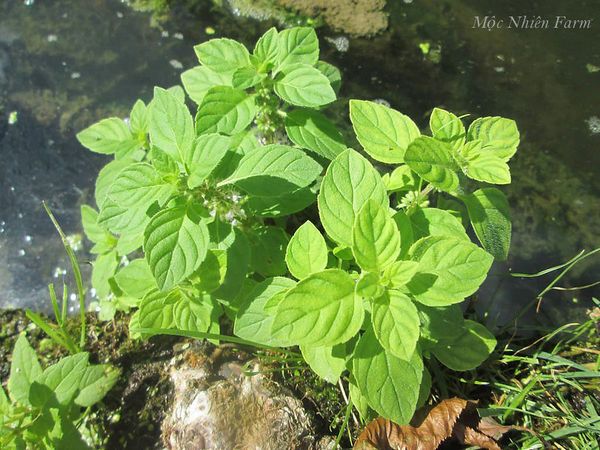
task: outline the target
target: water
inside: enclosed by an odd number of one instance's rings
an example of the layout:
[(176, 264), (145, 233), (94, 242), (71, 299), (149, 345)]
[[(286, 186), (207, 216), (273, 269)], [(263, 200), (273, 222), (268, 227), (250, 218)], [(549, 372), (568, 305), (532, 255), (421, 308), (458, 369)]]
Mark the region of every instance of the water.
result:
[[(507, 321), (507, 315), (531, 300), (551, 279), (520, 280), (508, 275), (508, 271), (531, 272), (563, 262), (583, 248), (600, 247), (600, 181), (598, 177), (600, 136), (597, 131), (600, 112), (600, 73), (592, 68), (600, 66), (600, 21), (588, 30), (524, 29), (473, 29), (475, 16), (526, 16), (592, 18), (598, 22), (600, 1), (584, 1), (567, 5), (556, 1), (530, 2), (511, 1), (501, 2), (465, 0), (451, 4), (425, 0), (412, 2), (389, 1), (391, 30), (371, 40), (349, 37), (339, 32), (320, 28), (322, 58), (339, 66), (343, 73), (342, 98), (381, 99), (414, 118), (425, 129), (430, 110), (439, 104), (459, 114), (500, 115), (516, 119), (522, 134), (522, 145), (512, 163), (513, 183), (507, 190), (513, 209), (513, 246), (508, 264), (498, 265), (481, 293), (477, 307), (493, 323)], [(250, 44), (273, 23), (240, 17), (200, 0), (192, 15), (177, 9), (163, 30), (149, 27), (150, 15), (135, 12), (116, 0), (25, 2), (13, 0), (0, 3), (0, 268), (0, 306), (47, 308), (46, 284), (60, 279), (67, 262), (57, 236), (41, 207), (41, 200), (47, 200), (67, 233), (76, 238), (80, 234), (79, 205), (92, 200), (93, 180), (106, 158), (83, 150), (73, 137), (76, 131), (109, 114), (125, 118), (135, 98), (150, 99), (153, 85), (170, 86), (178, 82), (180, 72), (196, 63), (191, 46), (212, 37), (227, 36)], [(555, 324), (581, 317), (592, 296), (600, 296), (598, 288), (550, 293), (534, 321)], [(559, 283), (564, 287), (583, 285), (600, 279), (600, 258), (591, 258)], [(330, 115), (347, 129), (347, 113), (342, 100)], [(84, 272), (89, 272), (86, 242), (78, 257), (84, 262)], [(204, 33), (210, 27), (217, 31), (214, 36)]]

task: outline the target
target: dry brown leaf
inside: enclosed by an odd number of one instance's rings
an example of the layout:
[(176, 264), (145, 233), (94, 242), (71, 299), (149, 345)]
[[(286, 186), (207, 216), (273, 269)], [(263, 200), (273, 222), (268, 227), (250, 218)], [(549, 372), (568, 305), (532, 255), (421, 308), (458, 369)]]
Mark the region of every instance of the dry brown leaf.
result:
[(464, 444), (476, 445), (489, 450), (500, 450), (496, 440), (514, 427), (503, 426), (488, 418), (480, 419), (476, 409), (476, 403), (458, 398), (451, 398), (443, 401), (422, 415), (423, 419), (412, 425), (400, 426), (386, 419), (379, 418), (371, 422), (363, 431), (358, 438), (354, 447), (355, 450), (436, 450), (440, 444), (449, 438), (453, 438)]

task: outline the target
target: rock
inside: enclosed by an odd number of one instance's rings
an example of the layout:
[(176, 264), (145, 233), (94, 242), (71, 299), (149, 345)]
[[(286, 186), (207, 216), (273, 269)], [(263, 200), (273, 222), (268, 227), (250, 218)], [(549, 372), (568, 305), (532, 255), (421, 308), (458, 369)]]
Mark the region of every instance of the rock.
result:
[[(317, 440), (309, 416), (300, 401), (276, 383), (261, 374), (259, 365), (254, 363), (252, 372), (257, 375), (247, 376), (239, 362), (226, 362), (217, 371), (210, 367), (210, 360), (189, 349), (181, 363), (174, 362), (169, 376), (174, 386), (174, 396), (172, 406), (162, 425), (163, 444), (170, 450), (212, 449), (216, 450), (247, 449), (275, 450), (290, 449), (322, 450), (335, 448), (335, 441), (328, 437)], [(214, 381), (214, 373), (221, 375)]]

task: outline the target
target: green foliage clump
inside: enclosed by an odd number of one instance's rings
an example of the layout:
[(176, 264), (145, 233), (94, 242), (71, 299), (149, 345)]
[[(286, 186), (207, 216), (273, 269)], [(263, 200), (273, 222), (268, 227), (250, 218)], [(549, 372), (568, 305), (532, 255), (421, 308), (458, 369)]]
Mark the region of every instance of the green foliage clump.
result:
[[(507, 200), (497, 187), (470, 188), (476, 183), (510, 184), (509, 162), (520, 141), (514, 121), (498, 117), (478, 118), (466, 129), (460, 117), (436, 107), (430, 117), (431, 136), (425, 136), (409, 117), (375, 102), (350, 100), (350, 118), (358, 141), (371, 158), (390, 167), (383, 176), (368, 159), (346, 145), (342, 135), (319, 109), (335, 100), (340, 81), (339, 70), (319, 60), (319, 43), (313, 29), (298, 27), (279, 32), (272, 28), (260, 38), (251, 54), (241, 43), (228, 39), (214, 39), (194, 47), (201, 64), (181, 74), (188, 96), (198, 105), (195, 118), (189, 113), (182, 88), (156, 89), (148, 106), (138, 99), (127, 123), (117, 118), (106, 119), (79, 133), (78, 138), (89, 150), (115, 156), (98, 175), (95, 194), (98, 211), (87, 205), (82, 208), (84, 227), (97, 256), (92, 277), (104, 317), (109, 318), (115, 310), (137, 307), (129, 326), (136, 337), (164, 333), (236, 340), (269, 347), (299, 346), (305, 360), (316, 373), (333, 384), (349, 370), (351, 400), (364, 417), (370, 409), (401, 424), (409, 421), (417, 407), (426, 400), (431, 383), (426, 361), (434, 358), (454, 370), (470, 370), (485, 360), (495, 347), (495, 338), (483, 325), (464, 319), (459, 304), (478, 290), (494, 260), (507, 259), (511, 228)], [(233, 321), (234, 338), (219, 336), (222, 315)], [(472, 242), (466, 228), (470, 223), (481, 245)], [(318, 212), (313, 222), (306, 219), (316, 201)]]
[(93, 365), (89, 363), (89, 353), (81, 352), (64, 358), (42, 370), (35, 351), (30, 345), (25, 336), (21, 335), (17, 340), (12, 355), (12, 362), (7, 386), (9, 395), (0, 387), (0, 444), (3, 449), (85, 449), (90, 448), (78, 429), (82, 418), (82, 408), (88, 408), (99, 402), (116, 382), (120, 371), (107, 364)]

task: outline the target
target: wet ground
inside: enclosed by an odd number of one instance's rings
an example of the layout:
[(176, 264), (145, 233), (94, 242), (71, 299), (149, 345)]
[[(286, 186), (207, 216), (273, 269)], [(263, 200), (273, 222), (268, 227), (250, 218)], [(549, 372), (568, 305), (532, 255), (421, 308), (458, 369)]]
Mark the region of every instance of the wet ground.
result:
[[(460, 114), (501, 115), (516, 119), (522, 134), (522, 145), (512, 164), (513, 184), (507, 189), (513, 209), (513, 246), (508, 264), (496, 267), (480, 296), (478, 307), (493, 322), (504, 322), (510, 314), (534, 298), (552, 278), (518, 280), (507, 272), (534, 272), (569, 259), (581, 250), (600, 247), (600, 0), (571, 3), (554, 1), (502, 2), (467, 0), (440, 3), (432, 0), (388, 2), (390, 29), (372, 39), (351, 38), (321, 27), (322, 58), (341, 67), (344, 81), (340, 101), (330, 112), (339, 125), (347, 126), (347, 98), (383, 99), (425, 127), (430, 109), (439, 104)], [(117, 0), (67, 0), (43, 1), (1, 0), (0, 7), (0, 307), (24, 306), (47, 310), (46, 284), (61, 280), (66, 261), (58, 237), (44, 213), (40, 201), (47, 200), (66, 231), (76, 242), (81, 231), (78, 206), (90, 200), (95, 176), (106, 159), (82, 149), (73, 136), (78, 130), (107, 115), (124, 116), (136, 98), (150, 99), (153, 85), (170, 86), (178, 82), (179, 72), (195, 64), (192, 46), (210, 37), (204, 31), (211, 26), (218, 36), (234, 37), (250, 45), (272, 22), (239, 17), (226, 8), (217, 8), (208, 0), (198, 1), (193, 8), (176, 8), (161, 28), (150, 27), (150, 14), (133, 11)], [(551, 291), (534, 321), (556, 324), (575, 319), (600, 291), (597, 287), (584, 290)], [(569, 287), (589, 284), (600, 278), (600, 256), (574, 269), (559, 285)], [(572, 19), (592, 19), (590, 28), (554, 28), (557, 15)], [(508, 23), (511, 15), (525, 25), (489, 29), (491, 15)], [(539, 16), (549, 26), (536, 29), (526, 27)], [(87, 259), (84, 245), (79, 259)]]

